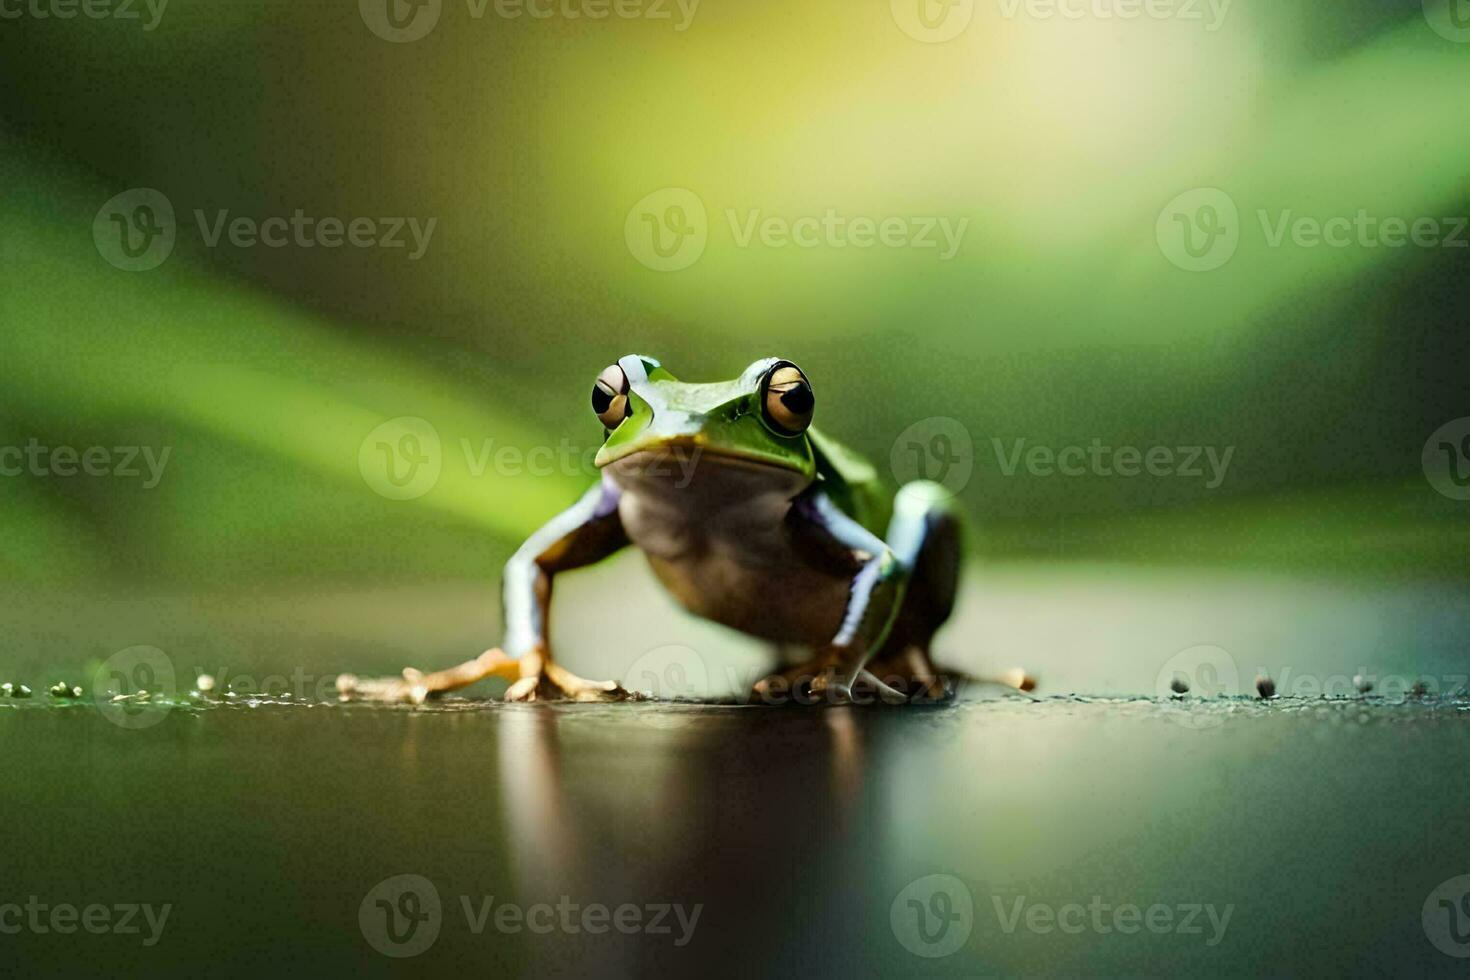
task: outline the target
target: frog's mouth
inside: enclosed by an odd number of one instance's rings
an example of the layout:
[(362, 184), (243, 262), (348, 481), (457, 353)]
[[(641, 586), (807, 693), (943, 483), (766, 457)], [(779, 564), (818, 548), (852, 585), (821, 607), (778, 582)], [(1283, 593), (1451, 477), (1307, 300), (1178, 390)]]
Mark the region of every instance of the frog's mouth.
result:
[(694, 467), (704, 460), (716, 467), (737, 467), (774, 468), (797, 472), (804, 471), (797, 460), (775, 453), (764, 453), (757, 449), (735, 448), (696, 435), (684, 437), (669, 438), (641, 444), (635, 443), (610, 451), (606, 446), (599, 452), (596, 465), (604, 469), (623, 462), (632, 467), (649, 467), (671, 464), (682, 469)]
[(601, 465), (611, 478), (626, 490), (665, 494), (692, 490), (701, 499), (722, 498), (730, 501), (775, 493), (794, 497), (814, 479), (789, 459), (732, 449), (691, 438), (665, 441), (644, 447), (631, 447)]

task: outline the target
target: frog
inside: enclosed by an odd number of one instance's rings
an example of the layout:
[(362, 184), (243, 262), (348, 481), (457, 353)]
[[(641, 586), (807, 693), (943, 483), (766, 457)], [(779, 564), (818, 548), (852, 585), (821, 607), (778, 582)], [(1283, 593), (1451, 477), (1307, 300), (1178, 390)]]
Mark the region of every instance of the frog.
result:
[(920, 479), (889, 491), (870, 462), (813, 425), (817, 402), (812, 381), (792, 360), (771, 356), (753, 362), (732, 380), (702, 383), (681, 382), (654, 357), (632, 354), (618, 358), (594, 379), (590, 406), (604, 434), (594, 460), (599, 479), (578, 501), (529, 536), (503, 567), (503, 642), (471, 661), (430, 674), (408, 667), (401, 677), (375, 680), (346, 675), (337, 684), (343, 697), (420, 702), (492, 676), (509, 681), (505, 701), (615, 701), (631, 697), (618, 682), (587, 680), (567, 670), (554, 658), (548, 632), (554, 581), (632, 547), (642, 552), (659, 584), (687, 611), (797, 655), (794, 663), (778, 663), (751, 688), (750, 699), (769, 703), (840, 704), (942, 700), (952, 694), (952, 675), (941, 674), (931, 658), (932, 639), (954, 610), (963, 553), (964, 519), (953, 494), (938, 482)]

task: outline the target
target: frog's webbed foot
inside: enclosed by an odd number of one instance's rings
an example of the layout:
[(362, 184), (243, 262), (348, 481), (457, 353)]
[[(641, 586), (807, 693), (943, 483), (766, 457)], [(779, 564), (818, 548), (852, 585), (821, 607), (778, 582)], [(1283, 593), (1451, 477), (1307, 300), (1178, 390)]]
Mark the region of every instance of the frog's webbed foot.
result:
[(886, 704), (904, 704), (910, 699), (903, 691), (892, 686), (867, 669), (861, 669), (851, 683), (830, 671), (818, 676), (811, 686), (811, 693), (818, 702), (838, 705), (849, 704), (865, 705), (879, 701)]
[(476, 658), (451, 668), (426, 674), (414, 668), (405, 668), (399, 678), (361, 678), (351, 674), (339, 675), (336, 685), (341, 700), (423, 703), (428, 698), (465, 687), (492, 676), (513, 680), (520, 675), (519, 663), (495, 647)]
[(925, 650), (911, 646), (896, 656), (871, 663), (870, 668), (872, 673), (887, 684), (906, 694), (909, 699), (916, 702), (929, 702), (947, 700), (955, 694), (953, 682), (937, 669)]
[(578, 701), (620, 701), (628, 698), (628, 692), (615, 681), (592, 681), (576, 675), (557, 664), (547, 655), (534, 652), (525, 655), (517, 661), (519, 677), (505, 693), (506, 702), (524, 702), (563, 699)]

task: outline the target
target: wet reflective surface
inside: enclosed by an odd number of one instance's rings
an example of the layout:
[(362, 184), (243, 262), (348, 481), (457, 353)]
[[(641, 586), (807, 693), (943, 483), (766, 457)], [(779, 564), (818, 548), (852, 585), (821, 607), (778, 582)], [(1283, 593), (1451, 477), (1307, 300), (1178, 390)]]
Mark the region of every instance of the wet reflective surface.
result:
[[(153, 724), (120, 727), (91, 706), (37, 700), (0, 708), (8, 774), (0, 808), (8, 848), (1, 925), (20, 923), (27, 901), (48, 907), (0, 945), (12, 966), (208, 971), (471, 969), (516, 975), (693, 970), (956, 976), (1050, 972), (1208, 974), (1359, 971), (1451, 973), (1464, 965), (1435, 946), (1470, 938), (1459, 898), (1431, 900), (1437, 886), (1470, 870), (1470, 703), (1454, 699), (972, 700), (926, 709), (784, 709), (656, 704), (517, 706), (463, 700), (428, 709), (299, 704), (241, 699), (161, 710)], [(155, 943), (140, 912), (136, 934), (58, 934), (49, 916), (54, 905), (171, 905)], [(379, 951), (416, 954), (402, 964)]]

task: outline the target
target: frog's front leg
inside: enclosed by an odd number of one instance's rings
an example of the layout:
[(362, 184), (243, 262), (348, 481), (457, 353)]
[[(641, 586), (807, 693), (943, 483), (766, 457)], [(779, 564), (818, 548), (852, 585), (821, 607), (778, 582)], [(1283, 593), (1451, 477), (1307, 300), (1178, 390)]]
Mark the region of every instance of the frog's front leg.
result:
[(360, 678), (352, 674), (339, 675), (335, 684), (342, 700), (354, 700), (421, 703), (430, 697), (467, 687), (491, 676), (513, 681), (521, 675), (519, 665), (498, 648), (492, 648), (474, 659), (446, 669), (426, 674), (412, 667), (404, 668), (400, 677), (382, 678)]
[(505, 700), (522, 701), (561, 697), (579, 700), (620, 700), (628, 695), (615, 681), (596, 682), (581, 678), (555, 663), (550, 654), (547, 625), (553, 576), (557, 573), (594, 563), (624, 547), (628, 541), (617, 512), (619, 490), (605, 479), (573, 505), (531, 536), (506, 564), (503, 583), (505, 634), (502, 647), (487, 651), (474, 660), (428, 675), (408, 667), (401, 678), (361, 679), (346, 674), (338, 680), (338, 690), (344, 698), (421, 702), (428, 697), (455, 690), (492, 676), (512, 681)]
[(622, 700), (628, 693), (614, 681), (590, 681), (574, 674), (554, 662), (549, 647), (548, 620), (553, 581), (555, 574), (592, 564), (627, 546), (628, 539), (618, 513), (620, 490), (605, 477), (573, 506), (531, 536), (506, 564), (503, 580), (504, 629), (503, 648), (507, 656), (518, 663), (520, 676), (505, 693), (506, 701), (525, 701), (561, 697), (579, 700)]
[(843, 617), (836, 633), (812, 662), (766, 678), (756, 685), (753, 694), (763, 701), (782, 699), (790, 688), (796, 700), (804, 700), (799, 689), (808, 679), (811, 702), (852, 703), (853, 685), (860, 677), (886, 701), (903, 701), (906, 697), (863, 669), (881, 645), (893, 623), (903, 598), (907, 571), (886, 543), (843, 512), (824, 492), (814, 491), (796, 500), (791, 515), (794, 532), (828, 552), (841, 556), (854, 568)]

